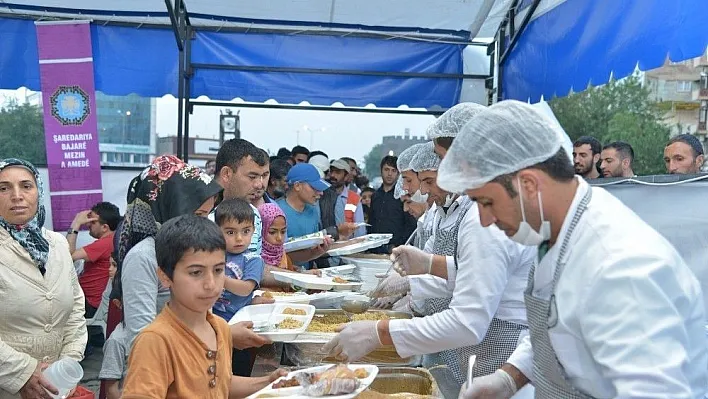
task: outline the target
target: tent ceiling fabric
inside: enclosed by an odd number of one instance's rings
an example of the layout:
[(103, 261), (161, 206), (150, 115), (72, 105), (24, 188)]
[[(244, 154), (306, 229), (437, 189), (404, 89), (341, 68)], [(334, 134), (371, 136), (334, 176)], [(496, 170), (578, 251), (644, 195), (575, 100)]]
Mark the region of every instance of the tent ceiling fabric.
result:
[[(470, 25), (475, 19), (484, 1), (480, 0), (328, 0), (236, 0), (232, 1), (214, 0), (185, 0), (193, 26), (262, 28), (271, 29), (298, 29), (306, 31), (372, 32), (397, 37), (415, 37), (437, 39), (451, 38), (466, 40), (471, 40), (469, 31)], [(12, 0), (0, 3), (0, 11), (4, 8), (9, 12), (26, 15), (94, 17), (103, 20), (169, 25), (164, 0), (123, 0), (119, 2), (97, 2), (93, 0)], [(496, 0), (476, 37), (492, 39), (513, 0)]]
[[(541, 96), (548, 100), (555, 96), (566, 96), (570, 90), (583, 91), (589, 83), (596, 85), (607, 83), (611, 75), (615, 78), (622, 78), (632, 74), (637, 66), (644, 71), (662, 66), (668, 54), (672, 61), (680, 61), (700, 56), (705, 53), (708, 45), (708, 30), (705, 26), (706, 0), (566, 0), (533, 20), (512, 51), (503, 68), (503, 98), (538, 101)], [(546, 3), (558, 3), (558, 0), (544, 0), (539, 9)]]
[[(462, 74), (463, 70), (462, 51), (465, 45), (347, 37), (201, 32), (193, 42), (192, 62), (226, 65), (302, 67), (366, 71)], [(280, 103), (299, 104), (302, 100), (314, 105), (330, 105), (338, 101), (349, 106), (364, 106), (370, 103), (380, 107), (396, 107), (403, 105), (426, 108), (437, 106), (449, 108), (458, 102), (463, 79), (379, 76), (333, 75), (274, 72), (256, 72), (197, 69), (192, 82), (191, 97), (206, 96), (214, 100), (229, 100), (238, 97), (250, 102), (261, 102), (272, 99)], [(140, 28), (91, 24), (96, 89), (111, 95), (136, 94), (149, 97), (160, 97), (166, 94), (177, 95), (178, 54), (173, 33), (168, 29)], [(35, 27), (32, 20), (0, 18), (0, 35), (3, 47), (0, 53), (0, 88), (15, 89), (23, 86), (33, 90), (40, 90)]]

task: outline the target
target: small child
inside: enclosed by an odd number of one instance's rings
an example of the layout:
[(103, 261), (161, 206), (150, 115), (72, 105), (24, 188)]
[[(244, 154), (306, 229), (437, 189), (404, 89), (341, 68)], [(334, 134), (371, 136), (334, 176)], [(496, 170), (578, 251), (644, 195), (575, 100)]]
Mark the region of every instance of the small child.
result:
[[(261, 256), (265, 264), (283, 269), (283, 271), (296, 272), (321, 276), (321, 271), (317, 269), (307, 270), (302, 270), (296, 265), (291, 260), (285, 252), (284, 246), (287, 234), (287, 224), (286, 215), (276, 203), (266, 203), (261, 205), (257, 208), (261, 217), (262, 223), (262, 251)], [(280, 288), (289, 288), (288, 285), (283, 284)]]
[(263, 238), (261, 255), (266, 264), (288, 270), (295, 271), (295, 265), (289, 262), (284, 250), (284, 245), (287, 233), (287, 228), (286, 217), (284, 213), (278, 205), (274, 203), (265, 203), (258, 207), (262, 222), (262, 236)]
[(155, 238), (156, 258), (159, 266), (158, 275), (164, 287), (170, 288), (171, 299), (154, 321), (141, 332), (135, 340), (129, 358), (122, 398), (127, 399), (152, 398), (212, 398), (245, 397), (261, 389), (284, 373), (282, 369), (262, 378), (243, 378), (232, 376), (231, 369), (232, 338), (230, 326), (222, 319), (213, 315), (210, 311), (224, 289), (226, 245), (223, 235), (216, 225), (207, 219), (193, 215), (184, 215), (165, 222)]
[[(120, 399), (121, 395), (121, 383), (125, 376), (128, 352), (127, 343), (127, 335), (123, 323), (120, 323), (105, 341), (103, 349), (103, 357), (101, 369), (99, 373), (99, 379), (105, 382), (106, 396), (107, 399)], [(122, 309), (122, 301), (120, 290), (112, 290), (112, 284), (109, 283), (102, 300), (109, 301), (119, 309)], [(112, 280), (116, 272), (116, 265), (113, 254), (110, 261), (109, 275)], [(109, 294), (107, 297), (106, 292)]]
[(216, 210), (215, 219), (223, 234), (226, 244), (226, 279), (224, 285), (224, 291), (213, 307), (213, 312), (228, 322), (238, 310), (249, 304), (253, 296), (253, 291), (258, 288), (263, 275), (264, 263), (262, 256), (247, 251), (254, 231), (254, 214), (250, 205), (244, 199), (231, 199), (222, 202)]
[[(226, 243), (226, 278), (224, 284), (224, 290), (212, 309), (214, 314), (221, 317), (228, 322), (238, 310), (250, 304), (253, 297), (253, 292), (258, 288), (264, 272), (264, 262), (262, 257), (248, 250), (254, 230), (254, 216), (253, 209), (249, 203), (242, 199), (230, 199), (220, 203), (215, 215), (215, 221), (220, 228)], [(255, 359), (255, 350), (233, 350), (231, 369), (234, 375), (245, 377), (250, 376)]]
[(372, 187), (366, 187), (362, 189), (361, 196), (361, 204), (363, 205), (364, 221), (369, 224), (369, 217), (371, 206), (371, 202), (373, 195), (375, 191)]

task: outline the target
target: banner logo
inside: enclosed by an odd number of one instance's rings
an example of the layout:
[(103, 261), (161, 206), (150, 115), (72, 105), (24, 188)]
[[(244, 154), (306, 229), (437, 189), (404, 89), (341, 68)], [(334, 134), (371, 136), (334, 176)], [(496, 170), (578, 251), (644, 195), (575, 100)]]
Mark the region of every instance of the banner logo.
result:
[(51, 105), (51, 115), (64, 126), (78, 126), (82, 125), (90, 113), (89, 98), (88, 94), (83, 91), (79, 86), (61, 86), (52, 94), (50, 99)]

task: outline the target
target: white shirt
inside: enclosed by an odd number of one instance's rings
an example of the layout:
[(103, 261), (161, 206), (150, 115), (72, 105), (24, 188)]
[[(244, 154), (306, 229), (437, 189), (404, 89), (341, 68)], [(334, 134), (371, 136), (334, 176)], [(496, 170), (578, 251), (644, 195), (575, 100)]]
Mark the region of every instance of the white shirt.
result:
[[(555, 289), (558, 324), (549, 330), (552, 346), (571, 383), (582, 392), (597, 398), (702, 398), (708, 385), (708, 344), (704, 327), (705, 321), (702, 293), (697, 280), (677, 252), (667, 241), (616, 198), (603, 189), (595, 187), (589, 205), (571, 237), (563, 271)], [(553, 276), (561, 244), (577, 206), (589, 187), (585, 180), (579, 179), (579, 187), (555, 245), (549, 250), (536, 269), (533, 295), (549, 299)], [(528, 377), (533, 380), (533, 352), (528, 336), (508, 360)]]
[(428, 223), (432, 224), (432, 230), (433, 234), (429, 237), (425, 245), (424, 251), (428, 253), (433, 253), (436, 234), (438, 230), (449, 230), (453, 229), (457, 221), (459, 214), (466, 209), (467, 209), (466, 204), (472, 201), (468, 196), (459, 196), (450, 206), (445, 213), (443, 206), (437, 206), (437, 204), (428, 211), (431, 213), (431, 217)]
[[(468, 208), (464, 205), (471, 201), (468, 196), (460, 196), (451, 205), (446, 213), (443, 208), (434, 203), (432, 207), (422, 216), (423, 220), (423, 226), (433, 232), (425, 243), (424, 253), (433, 253), (435, 234), (438, 229), (449, 230), (453, 229), (461, 212)], [(415, 302), (418, 309), (424, 309), (425, 299), (434, 298), (447, 298), (452, 296), (454, 285), (448, 284), (445, 280), (433, 275), (418, 275), (409, 279), (411, 299)]]
[(505, 234), (496, 227), (485, 228), (481, 226), (477, 204), (473, 203), (463, 220), (458, 233), (458, 240), (462, 240), (458, 248), (458, 259), (459, 271), (455, 274), (459, 284), (454, 284), (453, 298), (448, 309), (434, 315), (406, 320), (391, 320), (389, 325), (390, 333), (398, 354), (404, 358), (417, 354), (432, 353), (480, 343), (486, 334), (493, 317), (521, 324), (526, 325), (526, 313), (523, 298), (523, 289), (526, 285), (529, 270), (535, 255), (535, 248), (518, 245), (507, 238)]

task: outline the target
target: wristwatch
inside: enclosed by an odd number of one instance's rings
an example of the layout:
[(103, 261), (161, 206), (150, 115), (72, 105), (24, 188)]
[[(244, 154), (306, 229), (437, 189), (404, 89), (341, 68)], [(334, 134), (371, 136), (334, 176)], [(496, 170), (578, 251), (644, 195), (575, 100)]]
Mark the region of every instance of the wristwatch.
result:
[(79, 232), (79, 231), (72, 229), (74, 228), (69, 228), (67, 231), (67, 235), (77, 234), (78, 236)]

